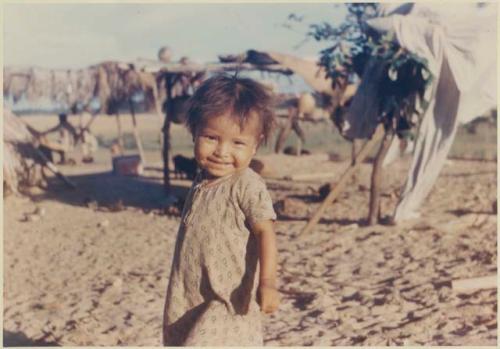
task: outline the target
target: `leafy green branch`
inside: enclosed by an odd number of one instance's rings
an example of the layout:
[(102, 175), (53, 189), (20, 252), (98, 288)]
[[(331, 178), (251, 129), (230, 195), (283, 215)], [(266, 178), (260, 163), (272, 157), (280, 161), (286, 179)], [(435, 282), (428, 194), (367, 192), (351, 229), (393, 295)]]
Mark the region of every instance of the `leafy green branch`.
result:
[(378, 85), (379, 105), (379, 121), (383, 123), (387, 129), (395, 132), (401, 137), (414, 137), (414, 130), (418, 124), (421, 114), (417, 107), (417, 99), (420, 104), (421, 110), (425, 110), (428, 104), (424, 97), (425, 90), (433, 78), (426, 60), (410, 52), (399, 45), (392, 34), (381, 35), (367, 25), (367, 20), (376, 16), (378, 4), (373, 3), (355, 3), (346, 5), (348, 12), (345, 21), (335, 27), (326, 22), (311, 25), (308, 34), (317, 41), (325, 41), (329, 46), (321, 51), (319, 65), (325, 68), (328, 77), (332, 79), (334, 87), (353, 79), (356, 75), (361, 77), (369, 60), (375, 60), (382, 65), (383, 73)]

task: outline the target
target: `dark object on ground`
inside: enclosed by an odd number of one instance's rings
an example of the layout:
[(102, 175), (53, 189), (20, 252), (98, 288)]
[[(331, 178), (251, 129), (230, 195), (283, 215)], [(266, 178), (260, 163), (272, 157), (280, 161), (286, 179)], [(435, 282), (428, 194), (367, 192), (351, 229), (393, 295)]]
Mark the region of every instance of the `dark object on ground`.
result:
[(344, 160), (344, 159), (340, 154), (332, 152), (328, 154), (329, 160), (335, 162), (340, 162)]
[(92, 163), (94, 162), (94, 158), (90, 156), (88, 157), (83, 157), (82, 160), (83, 163)]
[(252, 159), (250, 163), (249, 167), (256, 172), (256, 173), (261, 174), (264, 168), (265, 167), (263, 162), (261, 161), (256, 159)]
[[(292, 146), (286, 146), (283, 152), (288, 155), (296, 155), (297, 153), (296, 147)], [(302, 149), (301, 154), (302, 155), (310, 155), (311, 153), (310, 151), (306, 149)]]
[(64, 159), (64, 161), (62, 160), (57, 163), (61, 165), (66, 165), (75, 166), (76, 164), (76, 160), (72, 158), (68, 158), (70, 159)]
[(331, 183), (327, 183), (323, 185), (318, 189), (319, 196), (322, 201), (326, 198), (331, 191), (332, 189), (332, 185)]
[(179, 154), (173, 157), (173, 160), (175, 169), (175, 173), (177, 178), (181, 178), (185, 175), (186, 178), (193, 180), (196, 174), (197, 166), (196, 160), (193, 158), (189, 158)]

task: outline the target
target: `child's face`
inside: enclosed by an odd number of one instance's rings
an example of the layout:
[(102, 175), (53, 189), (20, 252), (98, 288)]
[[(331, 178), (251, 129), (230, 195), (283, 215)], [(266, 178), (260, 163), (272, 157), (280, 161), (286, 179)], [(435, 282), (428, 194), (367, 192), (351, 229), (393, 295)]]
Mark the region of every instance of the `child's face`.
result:
[(210, 118), (201, 126), (196, 130), (195, 139), (195, 157), (200, 167), (207, 172), (208, 175), (215, 178), (222, 177), (249, 166), (250, 161), (255, 154), (258, 146), (259, 140), (260, 125), (257, 115), (251, 115), (242, 129), (237, 120), (226, 113), (220, 116)]

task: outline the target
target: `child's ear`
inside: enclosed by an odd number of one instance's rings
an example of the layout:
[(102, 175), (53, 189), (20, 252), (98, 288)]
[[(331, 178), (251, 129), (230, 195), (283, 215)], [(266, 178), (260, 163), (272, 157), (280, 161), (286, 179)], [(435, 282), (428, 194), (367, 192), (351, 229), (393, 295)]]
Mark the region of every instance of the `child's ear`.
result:
[(258, 147), (263, 144), (264, 140), (264, 136), (265, 135), (261, 134), (258, 141)]
[(257, 151), (262, 144), (263, 144), (264, 140), (264, 136), (262, 135), (260, 135), (255, 146), (253, 151), (253, 155), (254, 155), (258, 152)]
[(253, 150), (252, 155), (252, 157), (256, 155), (258, 149), (258, 145), (256, 145)]
[(256, 142), (254, 149), (253, 147), (253, 155), (257, 154), (257, 151), (264, 141), (264, 136), (262, 135), (260, 135), (259, 139), (257, 140), (257, 144)]

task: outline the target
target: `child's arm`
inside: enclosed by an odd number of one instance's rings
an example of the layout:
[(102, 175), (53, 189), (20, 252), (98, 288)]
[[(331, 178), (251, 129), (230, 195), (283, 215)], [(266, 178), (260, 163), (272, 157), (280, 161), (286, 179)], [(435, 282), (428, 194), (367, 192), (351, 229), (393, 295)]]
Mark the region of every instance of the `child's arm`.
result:
[(277, 308), (280, 301), (280, 297), (277, 288), (277, 257), (276, 236), (273, 229), (273, 222), (270, 220), (264, 220), (253, 225), (252, 230), (257, 235), (259, 242), (260, 274), (259, 291), (261, 310), (265, 313), (273, 313)]

